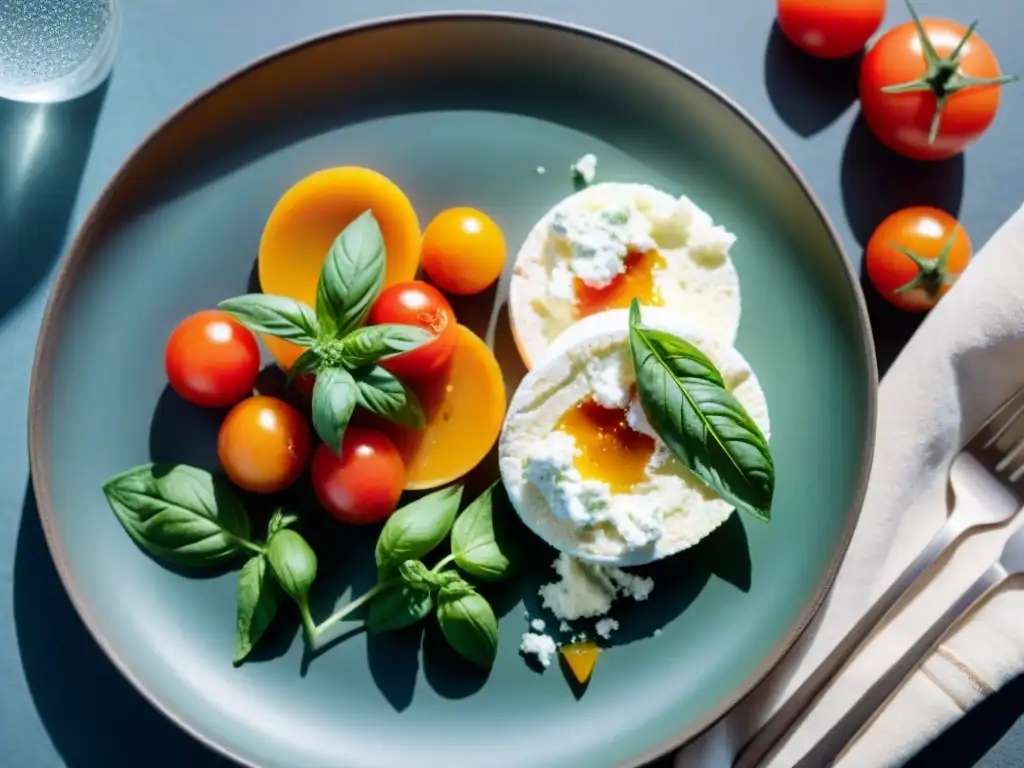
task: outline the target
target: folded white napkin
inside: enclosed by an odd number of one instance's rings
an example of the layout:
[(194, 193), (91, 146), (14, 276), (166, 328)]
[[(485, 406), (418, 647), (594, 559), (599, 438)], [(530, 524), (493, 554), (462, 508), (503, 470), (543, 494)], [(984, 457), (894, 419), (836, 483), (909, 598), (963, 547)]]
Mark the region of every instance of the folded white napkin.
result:
[[(822, 659), (869, 604), (920, 551), (949, 515), (948, 468), (963, 443), (1005, 399), (1024, 383), (1024, 207), (987, 242), (956, 285), (932, 311), (885, 376), (880, 387), (876, 449), (867, 496), (853, 540), (827, 602), (812, 626), (780, 666), (725, 719), (678, 754), (676, 768), (715, 768), (729, 765), (741, 746)], [(1024, 590), (1011, 582), (958, 625), (842, 757), (839, 766), (899, 766), (985, 696), (1024, 670)], [(791, 767), (897, 657), (999, 556), (1004, 541), (1019, 522), (965, 539), (836, 680), (794, 734), (767, 764), (775, 768)]]

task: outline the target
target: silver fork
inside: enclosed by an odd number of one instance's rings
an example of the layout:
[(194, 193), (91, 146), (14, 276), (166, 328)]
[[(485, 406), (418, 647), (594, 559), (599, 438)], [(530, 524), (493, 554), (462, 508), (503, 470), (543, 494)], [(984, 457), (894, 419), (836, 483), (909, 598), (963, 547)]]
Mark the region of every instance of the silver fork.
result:
[[(841, 670), (912, 585), (950, 548), (968, 532), (1005, 523), (1015, 515), (1024, 503), (1024, 490), (1019, 482), (1024, 470), (1024, 387), (999, 407), (955, 458), (950, 468), (950, 479), (955, 501), (954, 509), (944, 525), (918, 555), (870, 607), (832, 651), (744, 747), (734, 764), (734, 768), (753, 768), (761, 763), (776, 745), (788, 736), (827, 685)], [(852, 709), (845, 718), (858, 719)], [(818, 768), (825, 763), (806, 764)]]

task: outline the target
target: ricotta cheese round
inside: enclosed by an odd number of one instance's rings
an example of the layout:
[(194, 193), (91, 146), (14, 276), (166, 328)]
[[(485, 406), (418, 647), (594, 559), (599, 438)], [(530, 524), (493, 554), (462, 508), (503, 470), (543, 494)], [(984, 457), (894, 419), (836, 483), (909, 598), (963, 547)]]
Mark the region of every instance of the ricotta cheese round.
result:
[[(562, 552), (597, 563), (636, 565), (659, 559), (694, 545), (724, 523), (734, 507), (721, 499), (677, 461), (651, 428), (635, 395), (635, 379), (628, 342), (628, 310), (611, 310), (587, 318), (574, 325), (551, 344), (547, 357), (525, 377), (512, 398), (499, 442), (499, 469), (511, 501), (528, 528)], [(628, 427), (626, 438), (647, 440), (650, 448), (635, 480), (626, 487), (601, 477), (583, 476), (576, 461), (595, 446), (580, 443), (566, 426), (566, 415), (589, 401), (612, 414), (617, 410)], [(644, 308), (643, 325), (677, 335), (698, 347), (718, 368), (726, 385), (768, 439), (770, 427), (766, 398), (749, 364), (731, 345), (667, 309)], [(624, 455), (605, 456), (606, 465), (615, 469), (629, 462)], [(604, 442), (596, 450), (610, 450)]]
[(577, 192), (557, 204), (534, 226), (518, 252), (510, 285), (509, 309), (512, 328), (522, 357), (528, 368), (545, 356), (548, 346), (565, 330), (588, 313), (580, 295), (583, 290), (591, 300), (612, 302), (596, 310), (628, 305), (631, 288), (621, 283), (631, 268), (630, 255), (650, 254), (657, 257), (642, 265), (650, 295), (638, 297), (642, 304), (661, 306), (706, 328), (710, 335), (730, 345), (734, 342), (740, 319), (740, 294), (738, 276), (728, 253), (736, 237), (713, 222), (711, 216), (685, 196), (678, 199), (651, 186), (631, 183), (601, 183)]

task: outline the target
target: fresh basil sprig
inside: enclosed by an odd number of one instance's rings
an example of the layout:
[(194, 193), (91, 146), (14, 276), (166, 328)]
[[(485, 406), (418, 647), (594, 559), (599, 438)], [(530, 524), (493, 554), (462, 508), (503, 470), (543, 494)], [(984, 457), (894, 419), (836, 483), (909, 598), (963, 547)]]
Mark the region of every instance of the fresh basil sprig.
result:
[(371, 211), (367, 210), (342, 230), (325, 258), (318, 282), (315, 310), (294, 299), (264, 294), (250, 294), (222, 301), (219, 306), (255, 332), (273, 336), (306, 348), (289, 371), (289, 376), (316, 373), (318, 380), (313, 397), (314, 427), (322, 440), (337, 454), (354, 407), (358, 405), (394, 422), (417, 428), (423, 425), (424, 415), (418, 400), (398, 379), (375, 363), (381, 360), (416, 349), (432, 341), (434, 336), (418, 326), (391, 324), (360, 328), (382, 287), (386, 269), (386, 255), (383, 235)]
[(449, 645), (461, 655), (476, 665), (486, 669), (491, 667), (497, 654), (498, 642), (497, 620), (492, 608), (485, 598), (463, 582), (442, 588), (438, 594), (437, 616), (440, 627)]
[(204, 470), (186, 465), (149, 463), (116, 475), (104, 484), (103, 490), (111, 508), (130, 537), (139, 545), (158, 558), (180, 565), (192, 567), (218, 565), (248, 551), (261, 552), (262, 548), (250, 541), (250, 524), (245, 510), (232, 487), (225, 481)]
[(720, 373), (706, 356), (692, 344), (668, 333), (642, 327), (639, 304), (634, 298), (629, 314), (629, 342), (640, 401), (647, 419), (674, 456), (697, 477), (727, 502), (765, 521), (769, 521), (774, 487), (774, 465), (767, 441), (759, 428), (740, 403), (727, 389)]
[(400, 565), (409, 560), (420, 560), (436, 548), (445, 538), (455, 522), (463, 491), (463, 485), (453, 485), (434, 492), (406, 505), (391, 515), (380, 533), (375, 549), (375, 557), (379, 575), (387, 576)]
[(456, 565), (467, 574), (486, 581), (498, 581), (506, 578), (515, 571), (522, 557), (523, 551), (519, 525), (501, 481), (495, 483), (470, 504), (454, 523), (451, 535), (451, 548)]

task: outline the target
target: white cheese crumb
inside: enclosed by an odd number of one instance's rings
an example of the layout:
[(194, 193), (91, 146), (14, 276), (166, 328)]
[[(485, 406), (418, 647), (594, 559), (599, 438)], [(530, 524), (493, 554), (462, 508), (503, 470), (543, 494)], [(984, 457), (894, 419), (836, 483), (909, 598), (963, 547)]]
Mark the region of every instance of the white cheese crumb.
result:
[(559, 630), (564, 633), (567, 633), (571, 631), (571, 627), (569, 623), (563, 620), (559, 626)]
[(623, 354), (596, 356), (586, 362), (585, 373), (594, 401), (605, 408), (612, 409), (624, 409), (630, 404), (631, 386), (633, 379), (631, 364), (627, 365), (625, 350)]
[(653, 635), (655, 637), (659, 637), (662, 633), (662, 629), (658, 628), (654, 630)]
[(626, 416), (626, 420), (629, 427), (636, 432), (650, 436), (660, 443), (660, 438), (647, 418), (639, 398), (635, 397), (630, 401)]
[(567, 243), (570, 249), (569, 269), (588, 286), (599, 289), (609, 286), (614, 278), (625, 271), (624, 260), (630, 251), (646, 252), (657, 248), (651, 233), (651, 222), (634, 206), (625, 201), (595, 209), (573, 196), (554, 208), (549, 225), (549, 232)]
[(536, 168), (536, 173), (539, 175), (543, 175), (546, 173), (546, 169), (544, 166), (538, 165)]
[(560, 580), (540, 587), (539, 592), (543, 607), (549, 609), (557, 618), (565, 620), (602, 616), (607, 613), (616, 597), (623, 596), (640, 601), (647, 599), (654, 587), (653, 580), (627, 573), (617, 568), (600, 566), (579, 561), (563, 553), (552, 564)]
[(598, 621), (596, 625), (596, 631), (598, 635), (605, 639), (609, 639), (613, 631), (619, 629), (619, 624), (615, 619), (605, 618)]
[(572, 436), (555, 429), (544, 438), (535, 443), (524, 467), (526, 480), (534, 485), (543, 496), (553, 514), (581, 526), (593, 525), (609, 507), (611, 496), (610, 486), (603, 482), (583, 479), (573, 463), (578, 451)]
[(529, 623), (532, 629), (539, 633), (543, 632), (545, 630), (546, 624), (544, 620), (539, 618), (535, 618)]
[(578, 179), (589, 185), (593, 182), (596, 176), (597, 158), (593, 153), (587, 153), (570, 166), (570, 172), (571, 176), (574, 180)]
[(528, 655), (532, 654), (536, 656), (538, 663), (545, 669), (549, 667), (554, 656), (557, 652), (557, 647), (554, 641), (550, 636), (544, 634), (526, 633), (522, 637), (520, 650), (523, 654)]

